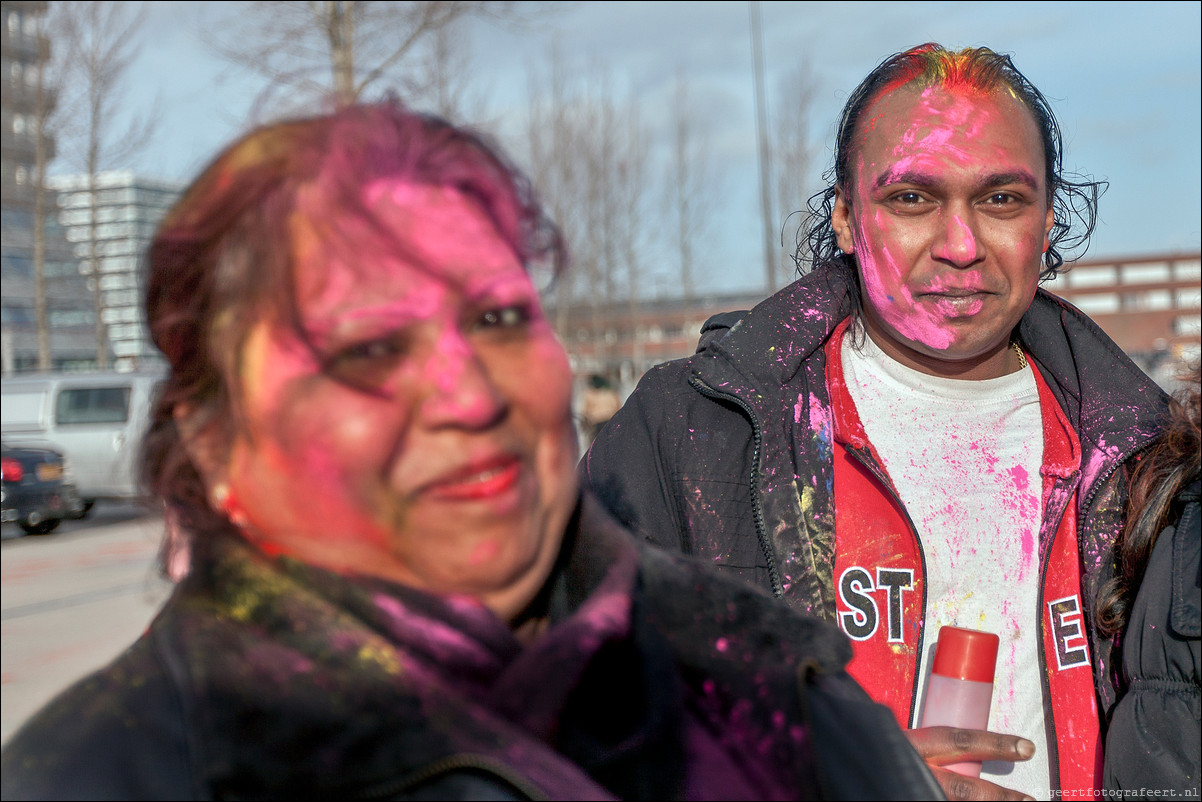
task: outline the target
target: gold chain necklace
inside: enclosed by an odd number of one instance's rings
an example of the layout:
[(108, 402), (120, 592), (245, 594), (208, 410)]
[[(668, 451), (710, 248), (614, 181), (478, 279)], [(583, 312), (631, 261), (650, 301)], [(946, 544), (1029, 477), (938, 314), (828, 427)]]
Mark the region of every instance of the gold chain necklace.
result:
[(1028, 366), (1028, 361), (1022, 348), (1017, 341), (1011, 341), (1011, 347), (1018, 358), (1020, 366), (1020, 370), (1025, 370)]

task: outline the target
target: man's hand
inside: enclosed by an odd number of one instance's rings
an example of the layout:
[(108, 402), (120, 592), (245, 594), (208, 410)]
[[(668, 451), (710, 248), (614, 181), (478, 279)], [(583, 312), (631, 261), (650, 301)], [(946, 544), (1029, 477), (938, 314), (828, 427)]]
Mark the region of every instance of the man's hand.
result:
[(904, 731), (911, 744), (926, 762), (949, 800), (1028, 800), (1033, 798), (1019, 792), (976, 778), (968, 777), (943, 769), (943, 765), (969, 761), (997, 760), (1014, 762), (1030, 759), (1036, 748), (1031, 741), (1016, 736), (984, 731), (935, 726)]

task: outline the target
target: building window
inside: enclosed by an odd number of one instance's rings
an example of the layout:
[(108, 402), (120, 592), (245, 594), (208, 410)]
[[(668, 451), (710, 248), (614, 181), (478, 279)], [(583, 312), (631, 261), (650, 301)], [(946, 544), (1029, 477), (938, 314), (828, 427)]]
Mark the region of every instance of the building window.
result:
[(28, 307), (10, 306), (6, 305), (0, 308), (0, 322), (6, 325), (23, 324), (31, 324), (35, 322), (34, 310)]
[(71, 276), (75, 276), (79, 274), (79, 267), (77, 262), (71, 262), (49, 261), (46, 263), (45, 274), (47, 278), (59, 278)]
[(61, 310), (49, 310), (48, 317), (50, 325), (58, 327), (76, 327), (89, 326), (93, 324), (93, 313), (88, 310), (75, 310), (63, 309)]
[(1157, 311), (1171, 308), (1171, 296), (1168, 290), (1151, 290), (1142, 292), (1124, 293), (1121, 299), (1121, 310), (1130, 312), (1139, 311)]
[(1202, 334), (1202, 316), (1194, 315), (1196, 316), (1183, 316), (1175, 318), (1173, 322), (1173, 331), (1175, 335), (1197, 335)]
[(1202, 306), (1202, 288), (1178, 289), (1176, 295), (1176, 306), (1179, 308), (1197, 308)]
[(1069, 287), (1078, 288), (1111, 285), (1117, 282), (1117, 270), (1112, 266), (1092, 268), (1073, 268), (1063, 274), (1066, 283)]
[(1122, 284), (1141, 284), (1166, 282), (1170, 280), (1170, 273), (1168, 264), (1146, 264), (1142, 265), (1125, 265), (1122, 269)]
[(105, 387), (101, 388), (84, 388), (63, 390), (57, 397), (55, 415), (57, 424), (121, 423), (128, 420), (130, 391), (130, 387)]
[(1093, 295), (1083, 295), (1074, 299), (1074, 304), (1083, 312), (1088, 315), (1117, 313), (1120, 308), (1119, 296), (1113, 292)]
[(33, 275), (32, 264), (32, 260), (29, 256), (19, 255), (12, 252), (4, 253), (3, 260), (3, 273), (5, 278), (12, 277), (30, 277)]
[(120, 290), (125, 290), (137, 287), (133, 275), (126, 273), (113, 273), (101, 276), (100, 283), (101, 289), (105, 291)]
[(1193, 279), (1195, 282), (1202, 278), (1202, 262), (1179, 262), (1174, 264), (1173, 274), (1176, 280), (1186, 280)]

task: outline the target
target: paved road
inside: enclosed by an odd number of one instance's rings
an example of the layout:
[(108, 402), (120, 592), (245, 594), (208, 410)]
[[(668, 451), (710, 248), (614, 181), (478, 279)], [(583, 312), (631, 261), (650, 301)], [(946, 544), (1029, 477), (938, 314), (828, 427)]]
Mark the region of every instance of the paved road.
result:
[(0, 641), (0, 716), (4, 743), (25, 720), (53, 696), (83, 675), (109, 662), (139, 636), (170, 591), (169, 583), (157, 576), (154, 563), (163, 522), (132, 505), (110, 504), (98, 503), (87, 520), (64, 522), (52, 535), (25, 536), (15, 524), (3, 524), (0, 589)]

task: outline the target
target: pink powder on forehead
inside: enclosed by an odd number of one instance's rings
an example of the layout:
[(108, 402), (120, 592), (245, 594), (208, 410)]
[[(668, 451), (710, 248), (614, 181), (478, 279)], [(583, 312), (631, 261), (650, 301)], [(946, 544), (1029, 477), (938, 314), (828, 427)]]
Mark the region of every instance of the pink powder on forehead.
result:
[(331, 334), (359, 323), (375, 321), (397, 325), (424, 318), (440, 305), (447, 291), (443, 286), (416, 282), (404, 293), (381, 293), (377, 299), (353, 294), (352, 286), (361, 286), (361, 277), (341, 271), (329, 271), (322, 295), (332, 299), (343, 299), (343, 304), (333, 304), (328, 313), (331, 319), (325, 320), (318, 314), (315, 319), (305, 323), (313, 335)]
[[(931, 87), (923, 92), (923, 99), (911, 109), (908, 124), (893, 152), (899, 161), (892, 171), (917, 170), (919, 164), (933, 160), (964, 166), (971, 166), (976, 163), (957, 142), (966, 142), (978, 139), (984, 130), (1001, 116), (994, 102), (982, 102), (939, 87)], [(997, 156), (1003, 159), (1005, 150), (999, 150)], [(946, 102), (934, 102), (937, 97)]]
[(432, 194), (449, 194), (455, 191), (449, 188), (399, 181), (395, 178), (387, 178), (378, 180), (366, 185), (363, 190), (363, 199), (370, 205), (376, 205), (382, 200), (386, 199), (397, 205), (417, 205), (428, 201)]
[(963, 87), (936, 84), (922, 90), (918, 107), (926, 113), (937, 117), (948, 126), (965, 126), (975, 117), (986, 113), (992, 107), (979, 101), (983, 98), (989, 99), (989, 94), (976, 91), (965, 92)]

